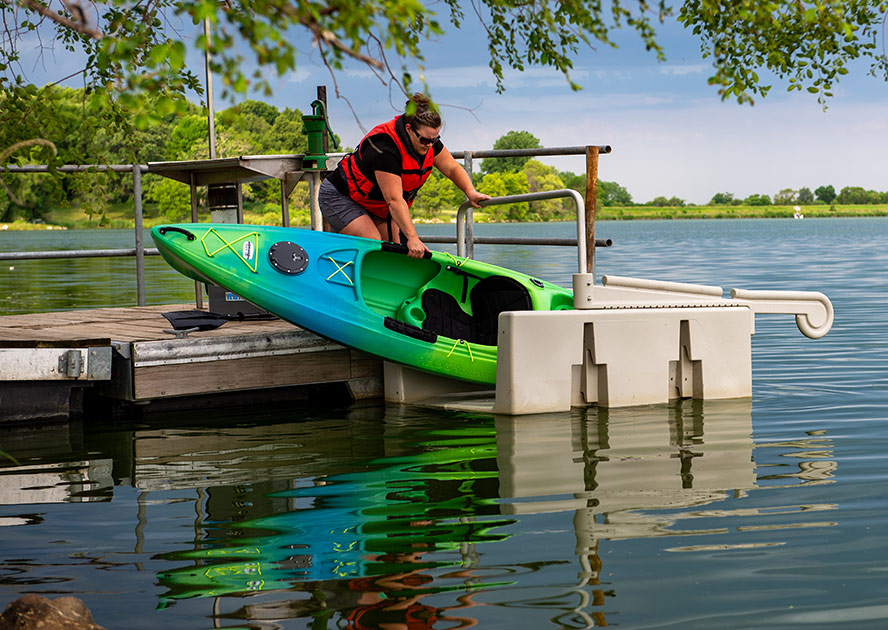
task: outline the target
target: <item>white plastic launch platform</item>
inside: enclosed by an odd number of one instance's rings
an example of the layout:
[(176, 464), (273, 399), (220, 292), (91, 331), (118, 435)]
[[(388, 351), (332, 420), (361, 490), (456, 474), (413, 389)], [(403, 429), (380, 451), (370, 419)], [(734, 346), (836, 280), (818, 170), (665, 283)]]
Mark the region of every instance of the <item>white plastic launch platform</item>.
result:
[(573, 276), (575, 311), (521, 311), (501, 313), (499, 324), (497, 378), (494, 398), (480, 396), (469, 402), (452, 394), (471, 388), (469, 384), (430, 375), (392, 364), (385, 364), (385, 393), (389, 401), (478, 409), (513, 415), (565, 411), (573, 406), (592, 405), (615, 407), (661, 403), (677, 398), (723, 399), (751, 397), (751, 337), (755, 331), (755, 314), (780, 313), (794, 315), (800, 332), (811, 338), (823, 337), (833, 325), (833, 306), (827, 297), (820, 292), (732, 290), (728, 299), (720, 287), (611, 276), (603, 276), (601, 285), (595, 286), (591, 274), (578, 273)]

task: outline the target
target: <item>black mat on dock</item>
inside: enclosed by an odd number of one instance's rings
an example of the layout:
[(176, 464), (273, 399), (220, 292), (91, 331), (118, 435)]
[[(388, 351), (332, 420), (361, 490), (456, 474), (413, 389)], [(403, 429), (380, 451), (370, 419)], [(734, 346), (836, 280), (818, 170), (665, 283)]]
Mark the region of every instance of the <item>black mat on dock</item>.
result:
[(170, 323), (175, 330), (186, 330), (196, 328), (200, 330), (211, 330), (220, 327), (230, 319), (227, 317), (198, 310), (186, 310), (188, 311), (167, 312), (162, 314)]

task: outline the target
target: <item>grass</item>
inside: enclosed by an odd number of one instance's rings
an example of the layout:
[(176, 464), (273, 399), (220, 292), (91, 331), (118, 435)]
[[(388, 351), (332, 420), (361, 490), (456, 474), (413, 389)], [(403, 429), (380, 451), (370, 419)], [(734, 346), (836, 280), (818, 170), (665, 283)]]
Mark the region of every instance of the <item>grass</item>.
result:
[[(792, 218), (794, 211), (792, 206), (706, 206), (675, 207), (630, 206), (622, 207), (601, 207), (596, 212), (596, 220), (690, 219), (757, 218)], [(132, 228), (134, 224), (132, 204), (114, 204), (107, 206), (102, 216), (94, 215), (90, 217), (81, 207), (73, 206), (54, 208), (45, 212), (45, 223), (31, 223), (20, 220), (0, 224), (0, 230), (90, 229), (103, 227), (116, 228)], [(836, 205), (817, 204), (803, 206), (803, 212), (806, 218), (888, 216), (888, 206), (879, 204), (869, 205)], [(280, 213), (268, 212), (267, 206), (257, 206), (255, 211), (249, 207), (244, 208), (244, 221), (251, 224), (281, 223)], [(162, 223), (174, 222), (159, 212), (157, 207), (147, 203), (143, 209), (143, 223), (146, 228)], [(291, 225), (308, 225), (307, 211), (291, 208)], [(416, 218), (417, 223), (440, 222), (448, 223), (455, 220), (456, 214), (455, 210), (434, 219)], [(486, 222), (489, 215), (476, 209), (473, 216), (476, 223)], [(190, 217), (183, 216), (175, 222), (190, 222)], [(202, 221), (207, 221), (206, 211), (199, 216)]]
[[(668, 207), (634, 206), (628, 207), (603, 207), (596, 212), (596, 218), (603, 220), (683, 219), (763, 218), (792, 218), (794, 214), (793, 206), (712, 206)], [(879, 204), (871, 205), (835, 205), (818, 204), (802, 206), (802, 212), (806, 218), (888, 216), (888, 206)]]

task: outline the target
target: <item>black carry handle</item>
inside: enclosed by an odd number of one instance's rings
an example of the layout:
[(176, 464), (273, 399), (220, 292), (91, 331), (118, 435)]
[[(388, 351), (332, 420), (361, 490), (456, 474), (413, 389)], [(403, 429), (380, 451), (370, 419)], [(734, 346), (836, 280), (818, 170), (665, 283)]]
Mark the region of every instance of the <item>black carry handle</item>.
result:
[(173, 226), (166, 226), (158, 228), (159, 235), (165, 235), (167, 231), (172, 231), (184, 234), (188, 239), (189, 241), (193, 241), (196, 237), (192, 233), (185, 229)]
[[(407, 255), (409, 251), (408, 246), (387, 241), (381, 242), (381, 250), (389, 252)], [(430, 259), (432, 255), (431, 251), (426, 250), (422, 258)]]

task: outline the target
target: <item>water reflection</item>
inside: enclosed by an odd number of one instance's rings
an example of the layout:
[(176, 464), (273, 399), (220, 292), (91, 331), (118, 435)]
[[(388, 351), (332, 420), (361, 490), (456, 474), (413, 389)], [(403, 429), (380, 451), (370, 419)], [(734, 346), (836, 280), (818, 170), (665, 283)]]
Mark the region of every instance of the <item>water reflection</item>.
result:
[[(194, 453), (183, 447), (195, 436), (164, 433), (177, 456), (156, 440), (145, 441), (146, 449), (136, 448), (135, 481), (142, 487), (184, 481), (198, 468), (207, 479), (224, 479), (228, 485), (206, 489), (197, 537), (191, 547), (164, 556), (167, 561), (188, 563), (158, 576), (167, 590), (160, 605), (167, 606), (182, 598), (291, 591), (284, 599), (274, 598), (226, 613), (216, 608), (216, 615), (247, 619), (338, 616), (349, 627), (374, 627), (385, 622), (417, 623), (418, 617), (456, 621), (455, 610), (477, 606), (476, 593), (487, 588), (484, 604), (544, 608), (563, 623), (603, 624), (606, 589), (599, 583), (602, 561), (598, 555), (599, 541), (673, 535), (725, 534), (726, 527), (687, 528), (678, 524), (717, 515), (700, 508), (756, 488), (750, 401), (686, 401), (672, 405), (521, 417), (457, 416), (448, 428), (427, 419), (415, 408), (389, 407), (376, 424), (360, 409), (343, 425), (351, 430), (307, 444), (311, 430), (304, 426), (294, 446), (291, 424), (264, 432), (262, 428), (240, 428), (221, 437), (216, 463), (205, 439)], [(517, 546), (509, 537), (524, 533), (521, 516), (573, 513), (577, 581), (539, 600), (511, 599), (523, 587), (523, 577), (542, 568), (524, 566), (514, 558), (504, 565), (490, 544)], [(262, 466), (289, 486), (259, 493), (250, 467)], [(467, 610), (460, 611), (460, 624), (475, 620)], [(448, 603), (430, 608), (421, 598)], [(372, 435), (356, 429), (364, 422)], [(267, 503), (257, 510), (254, 498)], [(797, 455), (792, 443), (782, 447)]]
[[(60, 439), (43, 457), (34, 454), (41, 437), (4, 432), (0, 446), (23, 464), (0, 469), (1, 525), (39, 525), (43, 517), (12, 504), (109, 499), (112, 483), (137, 489), (136, 512), (123, 520), (135, 535), (135, 553), (154, 548), (151, 563), (157, 571), (159, 616), (168, 620), (187, 605), (218, 627), (278, 628), (286, 620), (301, 619), (317, 628), (514, 626), (516, 618), (525, 626), (590, 627), (619, 621), (613, 599), (626, 584), (609, 583), (614, 541), (674, 536), (684, 540), (658, 548), (677, 554), (780, 546), (783, 530), (833, 526), (822, 514), (838, 508), (833, 504), (749, 506), (741, 500), (772, 487), (831, 483), (838, 472), (830, 436), (816, 430), (798, 439), (753, 444), (750, 400), (733, 401), (681, 401), (674, 404), (511, 418), (423, 410), (406, 406), (369, 406), (284, 417), (252, 410), (220, 417), (190, 413), (130, 428), (113, 427)], [(23, 560), (16, 568), (26, 574), (36, 570)], [(194, 508), (188, 513), (175, 506), (185, 501)], [(149, 543), (164, 539), (166, 552)]]
[[(113, 488), (112, 473), (112, 459), (108, 457), (97, 457), (85, 451), (83, 444), (83, 436), (78, 424), (44, 427), (0, 428), (0, 505), (11, 505), (101, 501), (111, 501)], [(20, 524), (32, 518), (17, 515), (0, 518), (0, 526)]]

